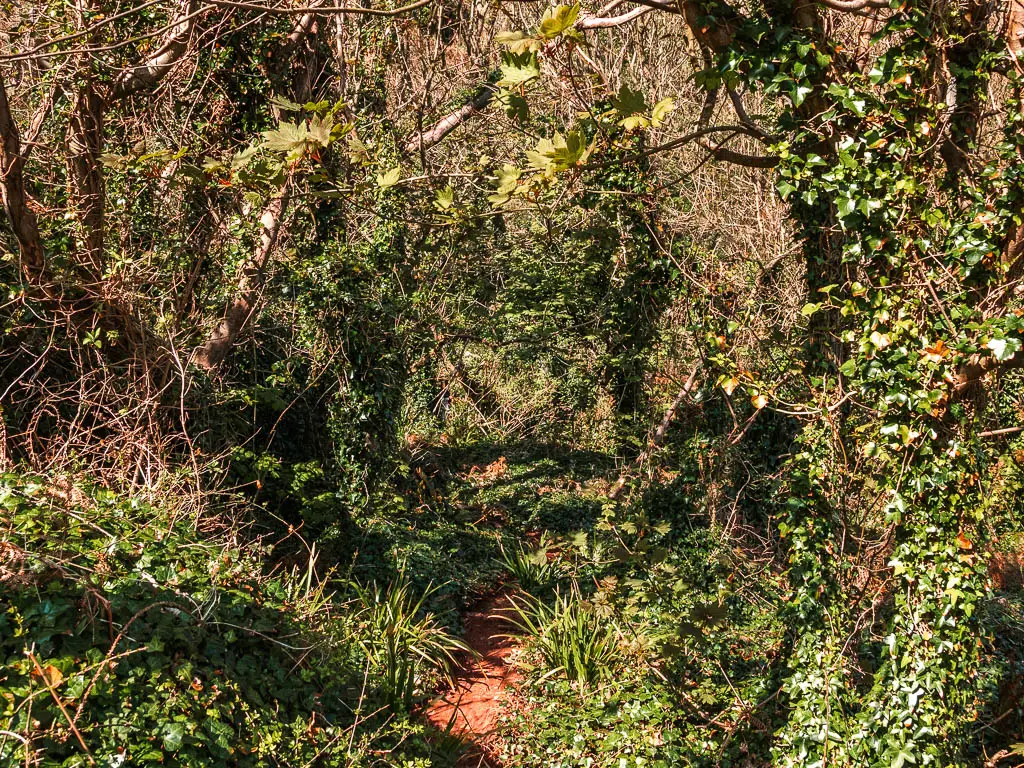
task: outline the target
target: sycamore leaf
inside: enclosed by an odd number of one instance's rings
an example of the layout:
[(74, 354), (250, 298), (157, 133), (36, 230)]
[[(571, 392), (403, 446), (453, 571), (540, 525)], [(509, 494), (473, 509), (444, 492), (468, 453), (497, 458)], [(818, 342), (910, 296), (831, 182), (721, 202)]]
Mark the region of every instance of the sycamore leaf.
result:
[(507, 31), (495, 34), (495, 40), (498, 44), (506, 47), (511, 53), (518, 54), (522, 54), (531, 51), (536, 51), (540, 49), (541, 45), (540, 41), (536, 38), (528, 35), (521, 31)]
[(514, 119), (523, 124), (529, 118), (529, 106), (527, 100), (522, 97), (519, 93), (505, 89), (498, 89), (495, 94), (495, 101), (504, 109), (506, 114), (510, 119)]
[(642, 93), (632, 90), (627, 85), (622, 85), (612, 103), (614, 108), (622, 118), (618, 123), (628, 130), (649, 126), (649, 121), (646, 117), (648, 106)]
[(539, 35), (545, 39), (552, 39), (561, 35), (573, 27), (578, 17), (580, 9), (577, 4), (571, 6), (561, 5), (546, 10), (539, 27)]
[(450, 209), (454, 203), (454, 192), (451, 186), (447, 186), (444, 188), (437, 191), (435, 199), (435, 206), (442, 211)]
[(358, 164), (364, 164), (369, 161), (369, 149), (359, 138), (355, 133), (349, 135), (348, 144), (348, 154), (351, 161)]
[(378, 186), (385, 189), (393, 186), (397, 184), (401, 177), (401, 168), (397, 166), (381, 174), (377, 174), (376, 179)]
[(247, 166), (260, 149), (259, 145), (253, 145), (233, 155), (230, 162), (230, 167), (232, 171), (236, 171)]
[(540, 71), (537, 55), (535, 51), (525, 51), (521, 53), (507, 51), (502, 53), (502, 62), (500, 66), (502, 77), (495, 85), (507, 87), (523, 85), (539, 77)]
[(282, 121), (277, 129), (262, 132), (263, 140), (263, 148), (273, 151), (284, 153), (290, 161), (295, 161), (301, 158), (306, 149), (309, 135), (305, 122), (293, 123)]
[(498, 206), (508, 202), (516, 188), (522, 172), (516, 167), (506, 163), (502, 168), (498, 169), (495, 175), (498, 185), (495, 193), (489, 196), (488, 199), (494, 206)]
[(321, 147), (327, 147), (331, 141), (331, 134), (334, 127), (334, 119), (330, 114), (322, 119), (318, 116), (315, 116), (310, 120), (308, 128), (309, 141), (317, 144)]
[(271, 104), (283, 110), (297, 112), (303, 109), (302, 105), (299, 104), (284, 97), (278, 96), (271, 97)]
[(659, 127), (667, 118), (670, 113), (676, 109), (673, 97), (668, 97), (661, 100), (655, 104), (651, 112), (651, 122), (653, 127)]

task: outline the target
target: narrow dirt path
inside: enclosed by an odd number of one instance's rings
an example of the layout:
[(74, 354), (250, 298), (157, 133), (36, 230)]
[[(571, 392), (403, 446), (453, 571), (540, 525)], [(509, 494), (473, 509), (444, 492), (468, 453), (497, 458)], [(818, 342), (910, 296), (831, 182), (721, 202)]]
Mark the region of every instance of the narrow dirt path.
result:
[(469, 766), (491, 766), (496, 768), (497, 764), (489, 755), (504, 694), (518, 682), (518, 676), (507, 660), (515, 645), (513, 640), (504, 636), (510, 629), (509, 624), (500, 617), (512, 608), (508, 597), (512, 590), (504, 589), (491, 597), (485, 599), (466, 615), (464, 641), (480, 658), (471, 658), (455, 676), (456, 686), (431, 703), (426, 712), (427, 719), (438, 729), (444, 731), (451, 725), (451, 731), (472, 743), (473, 747), (460, 763)]

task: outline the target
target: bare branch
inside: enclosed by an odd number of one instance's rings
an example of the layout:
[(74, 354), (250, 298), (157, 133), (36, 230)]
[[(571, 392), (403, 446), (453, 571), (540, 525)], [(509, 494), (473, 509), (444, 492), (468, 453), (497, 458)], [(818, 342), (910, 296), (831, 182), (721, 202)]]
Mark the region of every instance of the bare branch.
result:
[(478, 91), (473, 100), (451, 113), (442, 118), (429, 129), (409, 140), (406, 145), (405, 150), (408, 154), (412, 154), (422, 149), (425, 150), (437, 144), (464, 122), (487, 107), (494, 95), (493, 89), (485, 85)]
[(116, 78), (111, 96), (115, 99), (124, 98), (138, 91), (151, 89), (163, 78), (185, 53), (195, 22), (196, 0), (183, 0), (181, 11), (173, 23), (163, 43), (154, 54), (137, 66), (123, 72)]
[(420, 0), (393, 10), (382, 10), (355, 6), (312, 6), (302, 7), (268, 6), (254, 3), (240, 2), (233, 0), (211, 0), (211, 4), (215, 6), (259, 11), (264, 13), (280, 15), (288, 15), (312, 13), (364, 15), (386, 17), (397, 16), (429, 5), (436, 0)]
[(889, 3), (885, 0), (817, 0), (815, 1), (831, 9), (839, 11), (850, 12), (859, 11), (870, 8), (876, 9), (889, 7)]
[(616, 27), (630, 22), (644, 15), (655, 9), (648, 5), (642, 5), (622, 15), (611, 17), (602, 17), (598, 16), (586, 17), (578, 21), (575, 25), (576, 29), (580, 30), (599, 29)]

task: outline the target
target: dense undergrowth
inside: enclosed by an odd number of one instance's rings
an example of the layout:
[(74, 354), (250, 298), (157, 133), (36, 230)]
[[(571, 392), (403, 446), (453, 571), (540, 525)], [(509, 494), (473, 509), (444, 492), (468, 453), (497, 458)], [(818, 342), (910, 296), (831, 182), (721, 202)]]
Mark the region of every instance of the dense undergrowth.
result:
[(452, 766), (468, 748), (463, 735), (428, 725), (424, 707), (471, 663), (465, 619), (497, 593), (509, 602), (518, 686), (502, 704), (499, 731), (486, 739), (485, 759), (512, 766), (579, 767), (1006, 768), (1024, 760), (1024, 172), (1024, 5), (966, 0), (693, 0), (601, 4), (378, 0), (353, 6), (147, 0), (26, 0), (0, 12), (0, 766)]
[[(461, 739), (426, 726), (416, 713), (465, 656), (459, 642), (460, 612), (502, 582), (518, 585), (517, 615), (507, 627), (521, 647), (514, 661), (526, 679), (502, 712), (491, 756), (507, 766), (736, 766), (759, 764), (786, 709), (779, 692), (787, 633), (779, 611), (789, 597), (781, 567), (756, 540), (730, 537), (689, 500), (695, 485), (684, 473), (642, 489), (625, 503), (608, 500), (615, 464), (601, 452), (482, 443), (459, 448), (419, 445), (409, 475), (420, 487), (419, 504), (381, 500), (378, 510), (354, 516), (344, 542), (335, 537), (307, 549), (296, 533), (303, 557), (252, 527), (230, 527), (223, 517), (188, 513), (157, 493), (145, 502), (63, 480), (20, 474), (2, 476), (2, 567), (0, 755), (13, 764), (326, 765), (450, 766), (465, 747)], [(1013, 589), (997, 593), (984, 609), (986, 636), (975, 737), (976, 749), (1011, 737), (1024, 714), (1016, 689), (1024, 657), (1024, 599)]]

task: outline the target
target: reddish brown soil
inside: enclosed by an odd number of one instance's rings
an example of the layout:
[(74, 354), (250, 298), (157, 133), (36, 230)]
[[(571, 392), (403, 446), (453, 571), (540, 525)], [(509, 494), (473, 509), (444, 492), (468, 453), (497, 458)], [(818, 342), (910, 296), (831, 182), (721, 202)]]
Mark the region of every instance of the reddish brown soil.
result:
[(492, 743), (502, 702), (508, 689), (519, 681), (507, 658), (515, 647), (514, 641), (504, 635), (510, 631), (510, 625), (500, 617), (510, 608), (508, 590), (504, 590), (484, 600), (465, 616), (465, 643), (480, 657), (469, 659), (455, 677), (456, 686), (431, 703), (426, 712), (427, 719), (438, 729), (444, 731), (451, 725), (451, 732), (463, 737), (474, 745), (465, 761), (465, 765), (496, 766), (495, 762), (486, 756)]

